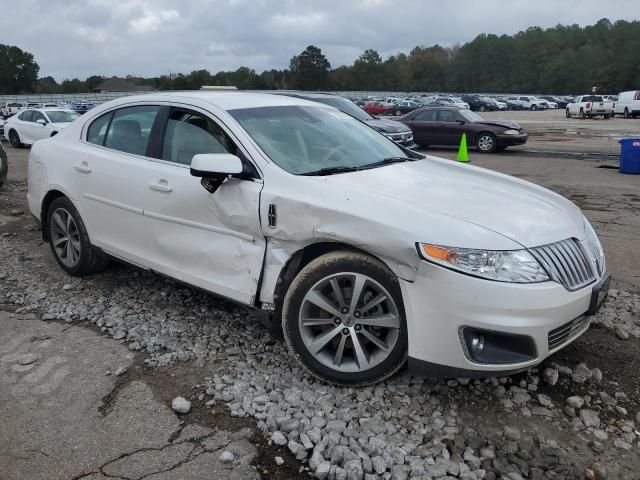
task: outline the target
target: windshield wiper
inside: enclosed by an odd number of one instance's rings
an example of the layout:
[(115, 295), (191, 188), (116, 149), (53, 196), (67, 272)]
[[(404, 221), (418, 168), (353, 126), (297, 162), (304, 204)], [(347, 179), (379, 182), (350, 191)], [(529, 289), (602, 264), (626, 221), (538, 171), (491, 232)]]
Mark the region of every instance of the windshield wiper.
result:
[(380, 161), (364, 165), (358, 168), (363, 169), (375, 168), (377, 167), (395, 163), (401, 163), (416, 160), (408, 157), (387, 157)]
[(405, 157), (389, 157), (380, 161), (358, 166), (343, 166), (327, 167), (314, 171), (301, 174), (307, 176), (315, 176), (330, 175), (340, 173), (352, 172), (374, 168), (385, 165), (396, 163), (400, 163), (408, 161), (413, 161), (416, 159)]
[(328, 167), (313, 171), (300, 174), (304, 176), (317, 176), (330, 175), (339, 173), (343, 173), (357, 171), (361, 169), (361, 167), (351, 166), (336, 166), (334, 167)]

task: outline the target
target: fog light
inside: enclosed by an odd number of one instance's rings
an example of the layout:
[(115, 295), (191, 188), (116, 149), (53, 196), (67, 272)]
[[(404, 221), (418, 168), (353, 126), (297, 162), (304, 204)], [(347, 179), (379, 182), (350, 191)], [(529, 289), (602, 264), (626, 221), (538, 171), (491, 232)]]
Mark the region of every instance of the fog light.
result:
[(478, 353), (482, 352), (482, 351), (484, 347), (484, 336), (482, 335), (473, 335), (471, 341), (471, 348), (474, 352)]
[(482, 330), (471, 327), (463, 327), (460, 331), (460, 337), (465, 354), (470, 361), (482, 364), (512, 364), (524, 362), (535, 359), (537, 353), (534, 341), (530, 336), (485, 330)]

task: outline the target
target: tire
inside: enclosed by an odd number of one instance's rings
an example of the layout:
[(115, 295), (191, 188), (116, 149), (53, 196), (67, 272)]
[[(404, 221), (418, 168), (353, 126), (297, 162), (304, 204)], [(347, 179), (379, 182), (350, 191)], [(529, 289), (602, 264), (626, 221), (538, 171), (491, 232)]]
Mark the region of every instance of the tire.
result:
[(401, 116), (402, 114), (400, 110), (397, 110), (393, 113), (395, 113), (395, 116)]
[(571, 118), (571, 115), (569, 110), (568, 107), (565, 111), (565, 114), (566, 118)]
[(477, 135), (475, 143), (477, 151), (483, 153), (491, 153), (496, 150), (497, 146), (495, 135), (489, 132), (482, 132)]
[(21, 148), (23, 145), (20, 140), (19, 134), (15, 131), (16, 130), (11, 129), (8, 134), (9, 141), (12, 147), (15, 148)]
[(609, 119), (611, 118), (611, 114), (606, 114), (602, 116), (604, 117), (603, 118), (608, 120)]
[[(398, 279), (386, 266), (376, 259), (358, 252), (339, 251), (326, 254), (312, 261), (301, 270), (290, 285), (283, 301), (282, 325), (285, 341), (290, 352), (309, 373), (320, 380), (337, 385), (360, 386), (376, 383), (389, 377), (398, 371), (406, 362), (408, 341), (405, 315)], [(363, 282), (362, 294), (352, 303), (351, 298), (356, 281)], [(375, 327), (375, 316), (385, 317), (389, 325)], [(311, 302), (309, 298), (323, 299), (326, 310)], [(366, 311), (360, 311), (365, 303), (371, 306)], [(376, 303), (371, 301), (382, 296), (383, 300)], [(303, 325), (305, 317), (312, 325)], [(336, 293), (341, 291), (342, 301)]]
[(625, 108), (624, 113), (623, 115), (625, 119), (629, 119), (630, 117), (628, 108)]
[(532, 106), (530, 107), (532, 111), (536, 111), (538, 109), (537, 105), (533, 104), (534, 105), (530, 105)]
[(46, 227), (50, 245), (54, 257), (62, 269), (71, 276), (81, 277), (104, 269), (108, 264), (108, 259), (105, 254), (91, 244), (84, 224), (78, 212), (70, 200), (65, 197), (59, 197), (52, 202), (48, 210)]
[(580, 109), (579, 115), (580, 119), (586, 119), (586, 116), (583, 109)]
[(486, 110), (484, 106), (480, 106), (479, 110), (480, 112), (484, 112)]

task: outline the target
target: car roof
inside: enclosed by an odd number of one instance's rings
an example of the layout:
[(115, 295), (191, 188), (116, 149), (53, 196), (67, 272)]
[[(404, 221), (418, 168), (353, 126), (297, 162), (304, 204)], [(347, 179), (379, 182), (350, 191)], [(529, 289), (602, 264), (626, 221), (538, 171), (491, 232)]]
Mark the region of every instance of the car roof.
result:
[(208, 103), (223, 110), (230, 110), (246, 108), (280, 106), (293, 106), (297, 105), (308, 106), (319, 106), (316, 102), (292, 96), (248, 92), (226, 91), (217, 92), (215, 91), (179, 91), (177, 92), (167, 92), (123, 97), (115, 101), (111, 105), (123, 104), (140, 101), (150, 102), (151, 101), (192, 101)]
[(453, 105), (449, 106), (437, 105), (427, 105), (414, 111), (429, 110), (455, 110), (459, 111), (463, 110), (467, 110), (468, 109), (459, 106)]

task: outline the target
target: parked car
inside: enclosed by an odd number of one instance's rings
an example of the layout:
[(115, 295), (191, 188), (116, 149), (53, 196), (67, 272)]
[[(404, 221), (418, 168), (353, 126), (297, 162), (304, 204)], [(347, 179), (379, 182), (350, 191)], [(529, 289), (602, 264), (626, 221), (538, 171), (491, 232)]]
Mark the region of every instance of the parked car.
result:
[(4, 113), (5, 118), (8, 118), (18, 113), (18, 112), (27, 108), (27, 103), (19, 102), (10, 102), (8, 103), (7, 103), (5, 108)]
[(9, 119), (5, 125), (6, 136), (13, 147), (18, 148), (24, 145), (30, 145), (39, 140), (54, 136), (80, 116), (72, 110), (50, 109), (27, 109)]
[(498, 108), (498, 110), (503, 111), (508, 110), (508, 106), (507, 103), (497, 98), (493, 97), (488, 97), (491, 101), (495, 102)]
[(483, 112), (488, 110), (489, 111), (493, 111), (498, 110), (498, 106), (495, 101), (491, 101), (485, 97), (477, 95), (464, 95), (460, 98), (469, 105), (469, 108), (473, 111), (479, 111)]
[(504, 99), (505, 103), (507, 104), (508, 110), (527, 110), (529, 109), (525, 106), (523, 102), (517, 99), (519, 98), (516, 97), (509, 97)]
[(640, 114), (640, 91), (626, 91), (619, 93), (617, 103), (615, 101), (614, 114), (622, 115), (626, 118), (635, 117)]
[[(554, 96), (543, 96), (542, 99), (546, 100), (550, 104), (551, 108), (555, 108), (562, 109), (566, 108), (567, 103), (568, 102), (560, 97)], [(551, 105), (551, 104), (555, 103), (555, 106)]]
[(392, 107), (384, 104), (380, 102), (371, 102), (365, 104), (362, 108), (368, 113), (372, 115), (386, 115), (391, 113)]
[(0, 141), (0, 186), (6, 183), (8, 171), (8, 159), (4, 147)]
[(73, 110), (81, 115), (85, 113), (95, 107), (95, 104), (83, 101), (80, 101), (76, 102), (71, 102), (69, 106), (69, 109)]
[(287, 347), (308, 372), (322, 380), (342, 385), (363, 385), (381, 381), (400, 369), (408, 357), (411, 371), (441, 376), (496, 376), (529, 368), (572, 342), (586, 330), (605, 296), (609, 285), (602, 248), (590, 224), (575, 204), (537, 185), (485, 169), (421, 155), (402, 148), (349, 115), (328, 106), (284, 96), (236, 92), (180, 92), (120, 98), (100, 105), (56, 136), (34, 144), (28, 162), (28, 203), (58, 264), (68, 275), (81, 276), (101, 270), (113, 256), (262, 311), (281, 327)]
[(519, 125), (510, 122), (488, 121), (477, 114), (468, 110), (454, 107), (424, 107), (398, 119), (411, 128), (416, 143), (423, 147), (435, 145), (459, 145), (463, 134), (466, 134), (468, 144), (476, 147), (479, 152), (488, 153), (497, 150), (503, 150), (509, 146), (525, 144), (527, 140), (527, 135)]
[(468, 103), (457, 97), (446, 97), (442, 96), (436, 98), (432, 103), (436, 105), (449, 106), (460, 108), (464, 108), (468, 109), (471, 107)]
[(5, 120), (0, 118), (0, 140), (4, 139), (5, 137), (5, 133), (4, 128)]
[(533, 96), (518, 96), (517, 99), (522, 104), (525, 109), (534, 110), (540, 110), (548, 108), (548, 104), (544, 100), (538, 99)]
[(597, 116), (601, 116), (606, 119), (612, 118), (614, 107), (612, 102), (605, 101), (601, 95), (582, 95), (574, 99), (574, 102), (568, 104), (565, 110), (566, 117), (578, 116), (581, 118), (592, 118)]
[(423, 106), (421, 104), (411, 101), (402, 101), (393, 106), (392, 113), (397, 116), (403, 115), (412, 111), (418, 108), (420, 108)]
[(406, 148), (416, 148), (417, 146), (413, 140), (413, 135), (410, 129), (402, 123), (393, 120), (376, 118), (354, 104), (349, 100), (338, 95), (323, 93), (292, 91), (277, 91), (273, 93), (314, 101), (335, 107), (344, 112), (365, 123), (395, 142)]
[(553, 100), (550, 100), (546, 98), (542, 97), (536, 97), (537, 99), (542, 101), (546, 103), (547, 104), (547, 108), (552, 109), (558, 109), (558, 103)]

